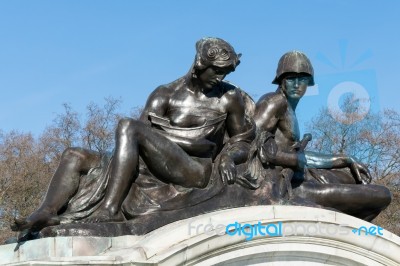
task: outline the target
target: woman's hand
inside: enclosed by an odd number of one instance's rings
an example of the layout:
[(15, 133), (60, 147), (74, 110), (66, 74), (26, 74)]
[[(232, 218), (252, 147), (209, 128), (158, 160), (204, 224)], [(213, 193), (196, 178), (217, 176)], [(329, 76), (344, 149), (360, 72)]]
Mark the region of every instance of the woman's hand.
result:
[(234, 184), (236, 180), (237, 174), (236, 166), (233, 160), (227, 155), (221, 155), (221, 159), (219, 167), (219, 172), (221, 177), (224, 184)]

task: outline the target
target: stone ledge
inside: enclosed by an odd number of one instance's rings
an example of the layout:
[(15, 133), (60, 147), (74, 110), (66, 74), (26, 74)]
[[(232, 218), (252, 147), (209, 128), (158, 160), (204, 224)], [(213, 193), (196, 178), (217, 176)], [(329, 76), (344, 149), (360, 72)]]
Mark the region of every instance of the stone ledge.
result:
[[(206, 265), (214, 264), (223, 265), (248, 265), (260, 263), (267, 265), (313, 265), (334, 264), (357, 265), (400, 265), (400, 237), (384, 230), (382, 235), (374, 235), (354, 234), (352, 230), (364, 226), (369, 227), (374, 225), (362, 220), (337, 212), (315, 208), (295, 206), (270, 206), (256, 206), (222, 210), (171, 223), (142, 236), (98, 237), (65, 237), (47, 238), (29, 241), (20, 246), (19, 251), (13, 252), (16, 244), (12, 244), (0, 246), (1, 265), (81, 265), (85, 264), (110, 265)], [(320, 230), (310, 235), (270, 236), (255, 235), (251, 240), (247, 240), (245, 235), (240, 235), (231, 236), (225, 233), (218, 235), (216, 229), (217, 225), (227, 225), (235, 222), (254, 225), (259, 223), (264, 226), (273, 223), (282, 222), (286, 229), (300, 224), (309, 228), (323, 227), (340, 228), (340, 232), (329, 234)], [(214, 226), (214, 230), (205, 231), (203, 230), (206, 224)]]

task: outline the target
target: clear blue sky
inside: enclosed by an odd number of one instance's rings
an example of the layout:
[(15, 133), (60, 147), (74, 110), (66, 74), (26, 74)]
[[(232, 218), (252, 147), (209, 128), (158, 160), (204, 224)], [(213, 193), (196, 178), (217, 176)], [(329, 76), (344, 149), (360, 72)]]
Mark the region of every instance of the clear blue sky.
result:
[(211, 36), (223, 38), (232, 44), (238, 52), (242, 52), (242, 64), (227, 79), (243, 88), (256, 100), (265, 93), (277, 89), (270, 83), (274, 77), (277, 63), (283, 53), (295, 49), (306, 53), (314, 64), (316, 86), (298, 107), (299, 118), (302, 123), (315, 115), (319, 108), (327, 105), (329, 93), (340, 83), (351, 82), (361, 85), (371, 98), (375, 110), (392, 107), (400, 112), (398, 91), (400, 63), (400, 1), (384, 1), (310, 0), (306, 1), (224, 0), (207, 0), (197, 1), (177, 0), (103, 1), (97, 0), (41, 1), (0, 0), (0, 128), (4, 131), (16, 130), (38, 134), (54, 119), (56, 113), (62, 112), (62, 103), (69, 103), (75, 110), (84, 113), (86, 105), (91, 102), (102, 104), (104, 97), (111, 96), (123, 99), (123, 111), (127, 113), (132, 107), (144, 105), (148, 95), (159, 85), (170, 82), (186, 73), (193, 61), (195, 52), (194, 43), (202, 37)]

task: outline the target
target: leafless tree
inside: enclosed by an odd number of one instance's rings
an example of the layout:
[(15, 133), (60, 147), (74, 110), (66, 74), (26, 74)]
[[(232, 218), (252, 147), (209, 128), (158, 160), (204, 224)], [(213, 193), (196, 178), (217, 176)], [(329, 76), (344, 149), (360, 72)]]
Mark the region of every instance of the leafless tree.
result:
[(59, 160), (62, 153), (65, 149), (71, 147), (79, 145), (79, 135), (81, 130), (81, 126), (80, 117), (78, 113), (72, 109), (72, 108), (68, 103), (64, 103), (63, 106), (64, 108), (64, 112), (56, 115), (56, 117), (51, 125), (47, 127), (39, 138), (42, 145), (42, 147), (46, 149), (45, 153), (49, 161), (54, 160)]
[(19, 215), (26, 216), (33, 210), (34, 206), (38, 206), (43, 195), (44, 190), (47, 186), (53, 169), (53, 164), (46, 159), (45, 149), (43, 149), (30, 133), (20, 133), (13, 131), (9, 133), (1, 135), (0, 144), (0, 172), (2, 173), (0, 177), (0, 231), (0, 241), (5, 239), (13, 235), (9, 228), (14, 216)]
[(313, 139), (308, 149), (324, 153), (345, 154), (355, 157), (368, 166), (372, 174), (374, 179), (383, 179), (400, 171), (400, 118), (399, 114), (392, 110), (388, 110), (382, 113), (366, 112), (358, 108), (357, 103), (348, 97), (343, 104), (344, 112), (336, 113), (324, 107), (311, 121), (307, 126), (307, 130), (312, 133)]
[(100, 106), (92, 102), (87, 107), (87, 111), (86, 120), (84, 126), (81, 130), (82, 146), (83, 147), (103, 153), (111, 150), (114, 145), (114, 135), (115, 129), (117, 122), (123, 115), (117, 112), (119, 106), (121, 102), (121, 100), (109, 97), (104, 99), (106, 102), (104, 106)]
[(321, 109), (319, 113), (315, 116), (307, 126), (307, 130), (313, 135), (313, 140), (307, 149), (318, 151), (324, 153), (343, 153), (355, 157), (368, 166), (374, 179), (373, 182), (379, 184), (387, 186), (392, 193), (392, 202), (387, 209), (380, 214), (375, 220), (376, 223), (396, 234), (400, 235), (400, 127), (400, 114), (393, 110), (386, 110), (380, 113), (375, 113), (371, 111), (367, 112), (360, 107), (359, 103), (350, 97), (343, 101), (342, 112), (335, 112), (326, 108)]
[[(123, 116), (119, 111), (121, 100), (107, 97), (103, 106), (92, 102), (86, 107), (87, 113), (82, 115), (72, 109), (69, 104), (63, 104), (64, 112), (57, 115), (50, 126), (46, 128), (42, 134), (36, 138), (30, 133), (21, 133), (14, 131), (7, 133), (0, 132), (0, 188), (0, 243), (15, 235), (10, 229), (10, 225), (16, 215), (27, 216), (38, 207), (46, 191), (51, 178), (58, 164), (61, 154), (66, 148), (76, 146), (90, 149), (101, 152), (111, 151), (114, 145), (114, 132), (118, 119)], [(135, 108), (130, 115), (138, 117), (140, 108)]]

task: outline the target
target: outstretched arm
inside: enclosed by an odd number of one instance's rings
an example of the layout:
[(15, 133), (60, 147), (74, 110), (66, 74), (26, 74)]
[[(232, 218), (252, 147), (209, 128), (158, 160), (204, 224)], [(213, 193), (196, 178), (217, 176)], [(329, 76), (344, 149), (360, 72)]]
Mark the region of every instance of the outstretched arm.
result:
[(329, 169), (336, 168), (342, 168), (349, 167), (352, 162), (353, 164), (354, 160), (353, 158), (342, 155), (336, 155), (317, 153), (319, 152), (306, 151), (305, 153), (307, 161), (307, 166), (311, 168)]
[(340, 168), (344, 168), (348, 167), (351, 171), (357, 182), (364, 183), (370, 183), (372, 179), (370, 172), (366, 166), (358, 162), (355, 158), (343, 155), (332, 155), (319, 153), (315, 152), (307, 151), (305, 154), (307, 162), (307, 167), (312, 168), (329, 169)]

